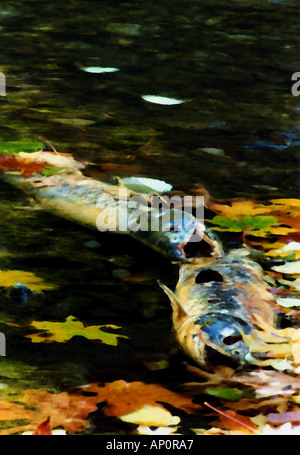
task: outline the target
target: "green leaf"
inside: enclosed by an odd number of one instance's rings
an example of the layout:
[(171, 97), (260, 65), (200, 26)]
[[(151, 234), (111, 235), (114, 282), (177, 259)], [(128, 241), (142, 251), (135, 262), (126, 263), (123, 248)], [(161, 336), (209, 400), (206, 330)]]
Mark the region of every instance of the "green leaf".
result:
[(12, 142), (0, 142), (0, 154), (5, 155), (11, 155), (22, 152), (31, 153), (35, 152), (44, 147), (44, 144), (40, 142), (29, 142), (16, 141)]
[(251, 230), (258, 230), (270, 228), (272, 226), (278, 224), (278, 221), (276, 217), (272, 216), (253, 216), (248, 215), (244, 216), (244, 221), (246, 225), (246, 227), (249, 226), (251, 227)]
[(59, 172), (68, 170), (70, 168), (65, 167), (61, 168), (62, 167), (44, 167), (42, 172), (42, 175), (46, 176), (50, 176), (55, 174)]
[(246, 215), (240, 219), (232, 219), (221, 216), (216, 216), (211, 220), (209, 220), (210, 223), (220, 227), (218, 228), (211, 228), (217, 230), (221, 230), (233, 232), (240, 232), (247, 228), (250, 228), (250, 230), (260, 230), (269, 228), (274, 225), (278, 224), (277, 218), (273, 216), (254, 216)]
[(225, 399), (229, 401), (238, 401), (243, 396), (243, 392), (236, 388), (232, 388), (214, 387), (210, 387), (205, 389), (206, 393), (207, 393), (214, 396)]
[(212, 220), (209, 220), (210, 223), (219, 226), (222, 230), (234, 232), (238, 232), (243, 231), (244, 227), (245, 229), (245, 224), (243, 220), (235, 220), (231, 219), (221, 216), (217, 215), (219, 216), (215, 216)]

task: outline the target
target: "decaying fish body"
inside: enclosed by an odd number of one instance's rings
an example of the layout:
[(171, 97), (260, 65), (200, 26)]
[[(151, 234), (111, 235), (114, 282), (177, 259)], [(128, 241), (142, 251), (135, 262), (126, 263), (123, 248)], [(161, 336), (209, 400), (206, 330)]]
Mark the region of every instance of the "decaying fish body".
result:
[(261, 329), (267, 326), (275, 330), (275, 313), (272, 307), (275, 301), (264, 280), (261, 267), (251, 260), (233, 252), (219, 259), (204, 258), (193, 264), (182, 264), (180, 268), (179, 280), (174, 294), (167, 286), (161, 285), (171, 301), (173, 312), (173, 323), (179, 343), (187, 355), (202, 366), (225, 362), (229, 359), (240, 365), (251, 363), (255, 363), (249, 340), (259, 338)]
[[(171, 300), (173, 312), (173, 323), (179, 343), (187, 355), (200, 365), (204, 367), (231, 361), (238, 365), (250, 364), (272, 366), (283, 369), (293, 365), (300, 365), (300, 332), (292, 332), (293, 329), (277, 330), (275, 326), (275, 300), (263, 278), (263, 271), (257, 263), (234, 251), (224, 255), (221, 244), (204, 224), (190, 213), (170, 206), (154, 212), (149, 200), (150, 194), (139, 193), (126, 186), (119, 179), (115, 185), (106, 183), (84, 176), (81, 170), (84, 166), (69, 156), (39, 152), (36, 154), (22, 154), (22, 160), (54, 166), (60, 163), (59, 167), (69, 168), (47, 177), (37, 171), (26, 177), (14, 172), (8, 172), (3, 175), (9, 183), (35, 198), (45, 209), (59, 216), (101, 231), (110, 230), (114, 232), (130, 235), (179, 263), (180, 271), (175, 293), (164, 285), (160, 284)], [(195, 235), (210, 247), (210, 252), (207, 257), (188, 259), (184, 248)], [(133, 229), (140, 216), (151, 222), (157, 216), (159, 229), (155, 230), (150, 229), (140, 230)], [(128, 211), (128, 218), (122, 217), (124, 205)], [(128, 201), (135, 199), (134, 206), (128, 205)], [(163, 218), (164, 210), (169, 213), (169, 217)], [(279, 366), (278, 359), (283, 361)]]
[[(209, 245), (213, 256), (220, 256), (222, 253), (220, 245), (215, 239), (213, 234), (205, 227), (203, 223), (191, 214), (175, 208), (168, 207), (164, 209), (153, 211), (150, 201), (150, 195), (136, 192), (125, 186), (119, 178), (115, 184), (106, 183), (84, 176), (81, 171), (83, 166), (72, 158), (71, 164), (73, 169), (48, 176), (36, 173), (25, 178), (12, 172), (5, 173), (4, 177), (7, 182), (20, 189), (38, 201), (43, 208), (59, 216), (101, 231), (109, 230), (117, 233), (128, 234), (168, 257), (174, 260), (182, 260), (186, 259), (184, 247), (195, 233)], [(53, 165), (57, 156), (61, 159), (60, 155), (47, 152), (37, 152), (39, 155), (21, 153), (16, 155), (36, 163), (40, 162)], [(142, 230), (138, 229), (138, 219), (143, 216), (146, 221), (146, 229)], [(155, 230), (151, 229), (152, 221), (157, 221)], [(68, 157), (63, 157), (64, 164)], [(181, 215), (184, 214), (184, 221)], [(125, 212), (127, 216), (122, 216)]]

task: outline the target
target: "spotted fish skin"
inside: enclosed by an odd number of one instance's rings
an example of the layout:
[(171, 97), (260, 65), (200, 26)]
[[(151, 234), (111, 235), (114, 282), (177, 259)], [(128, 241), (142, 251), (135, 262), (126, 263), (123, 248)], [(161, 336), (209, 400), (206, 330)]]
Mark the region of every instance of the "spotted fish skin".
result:
[(263, 272), (260, 266), (252, 260), (232, 252), (220, 259), (204, 258), (193, 264), (181, 264), (179, 278), (174, 294), (167, 286), (161, 285), (171, 301), (173, 310), (172, 319), (178, 341), (185, 353), (201, 366), (207, 366), (216, 359), (232, 360), (238, 365), (245, 365), (248, 361), (249, 348), (243, 336), (259, 331), (261, 321), (274, 328), (275, 322), (274, 311), (272, 307), (276, 302), (263, 279)]

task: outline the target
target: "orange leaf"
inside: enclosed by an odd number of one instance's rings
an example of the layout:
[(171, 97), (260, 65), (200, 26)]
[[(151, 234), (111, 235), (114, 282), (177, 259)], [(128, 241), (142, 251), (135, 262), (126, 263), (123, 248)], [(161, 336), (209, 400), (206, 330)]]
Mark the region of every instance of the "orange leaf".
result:
[(118, 380), (111, 383), (107, 383), (102, 387), (96, 384), (92, 384), (83, 390), (90, 392), (98, 393), (98, 402), (104, 401), (107, 402), (107, 406), (104, 412), (108, 416), (115, 416), (119, 417), (126, 415), (144, 407), (146, 405), (152, 405), (161, 406), (158, 402), (165, 402), (190, 414), (201, 409), (201, 406), (192, 402), (192, 398), (169, 390), (157, 384), (145, 384), (139, 381), (128, 383), (123, 380)]
[(27, 177), (31, 175), (36, 172), (40, 172), (42, 171), (44, 166), (47, 166), (47, 163), (41, 163), (43, 162), (38, 163), (32, 162), (26, 162), (13, 156), (6, 156), (0, 155), (0, 171), (4, 171), (3, 172), (7, 171), (18, 170), (22, 171), (23, 177)]
[(41, 421), (43, 422), (50, 416), (52, 425), (52, 429), (58, 426), (62, 426), (68, 431), (72, 433), (77, 433), (82, 431), (90, 425), (87, 419), (89, 414), (97, 409), (94, 397), (84, 397), (77, 394), (70, 394), (63, 392), (56, 394), (40, 390), (29, 389), (24, 391), (24, 396), (17, 397), (18, 403), (7, 401), (0, 401), (0, 421), (8, 421), (25, 420), (30, 422), (30, 423), (2, 429), (0, 431), (0, 435), (11, 434), (23, 431), (36, 431)]

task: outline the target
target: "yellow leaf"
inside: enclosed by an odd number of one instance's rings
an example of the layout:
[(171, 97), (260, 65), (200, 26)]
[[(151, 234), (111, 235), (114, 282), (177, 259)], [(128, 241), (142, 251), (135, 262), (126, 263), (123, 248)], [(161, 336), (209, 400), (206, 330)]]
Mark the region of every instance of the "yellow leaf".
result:
[(160, 406), (144, 405), (141, 409), (120, 417), (123, 421), (137, 424), (141, 425), (152, 426), (158, 426), (156, 427), (164, 426), (175, 425), (179, 424), (180, 420), (179, 416), (174, 416), (168, 411)]
[(250, 200), (240, 200), (232, 201), (231, 206), (221, 204), (217, 204), (213, 203), (209, 205), (209, 209), (218, 213), (222, 214), (222, 216), (232, 219), (238, 218), (239, 216), (250, 215), (257, 215), (264, 214), (268, 213), (272, 211), (272, 209), (262, 204), (258, 204), (256, 201)]
[(270, 201), (274, 204), (278, 204), (280, 205), (284, 204), (287, 205), (291, 207), (299, 207), (300, 209), (300, 199), (290, 198), (284, 199), (285, 198), (281, 199), (274, 199)]
[(22, 283), (22, 284), (27, 286), (31, 291), (36, 292), (40, 292), (44, 290), (48, 290), (55, 289), (56, 286), (52, 284), (48, 284), (44, 282), (43, 278), (37, 276), (33, 273), (19, 270), (10, 270), (4, 271), (0, 270), (0, 286), (5, 287), (9, 287), (14, 285), (18, 283)]
[(176, 433), (176, 432), (178, 428), (177, 426), (167, 427), (159, 427), (152, 429), (148, 426), (144, 425), (140, 425), (137, 429), (138, 434), (145, 435), (159, 436), (160, 435), (168, 435), (172, 434), (173, 435), (177, 435), (181, 433)]
[(118, 342), (117, 337), (129, 338), (125, 336), (101, 331), (102, 326), (103, 327), (116, 329), (120, 327), (113, 325), (85, 326), (73, 316), (69, 316), (65, 322), (37, 321), (33, 321), (30, 326), (47, 332), (27, 335), (34, 343), (42, 342), (46, 343), (53, 342), (65, 342), (76, 336), (82, 336), (88, 339), (95, 340), (99, 340), (106, 344), (116, 346)]
[(298, 232), (298, 229), (286, 227), (277, 226), (279, 227), (272, 227), (265, 229), (258, 230), (251, 232), (251, 236), (252, 235), (256, 237), (266, 237), (270, 235), (270, 234), (275, 235), (287, 235), (293, 233)]
[(300, 199), (278, 199), (270, 200), (271, 204), (267, 205), (251, 200), (243, 199), (238, 200), (233, 200), (230, 205), (214, 203), (209, 204), (209, 209), (223, 216), (231, 219), (235, 219), (245, 215), (249, 215), (253, 216), (258, 215), (274, 214), (276, 217), (276, 214), (281, 215), (283, 214), (293, 218), (300, 215)]

